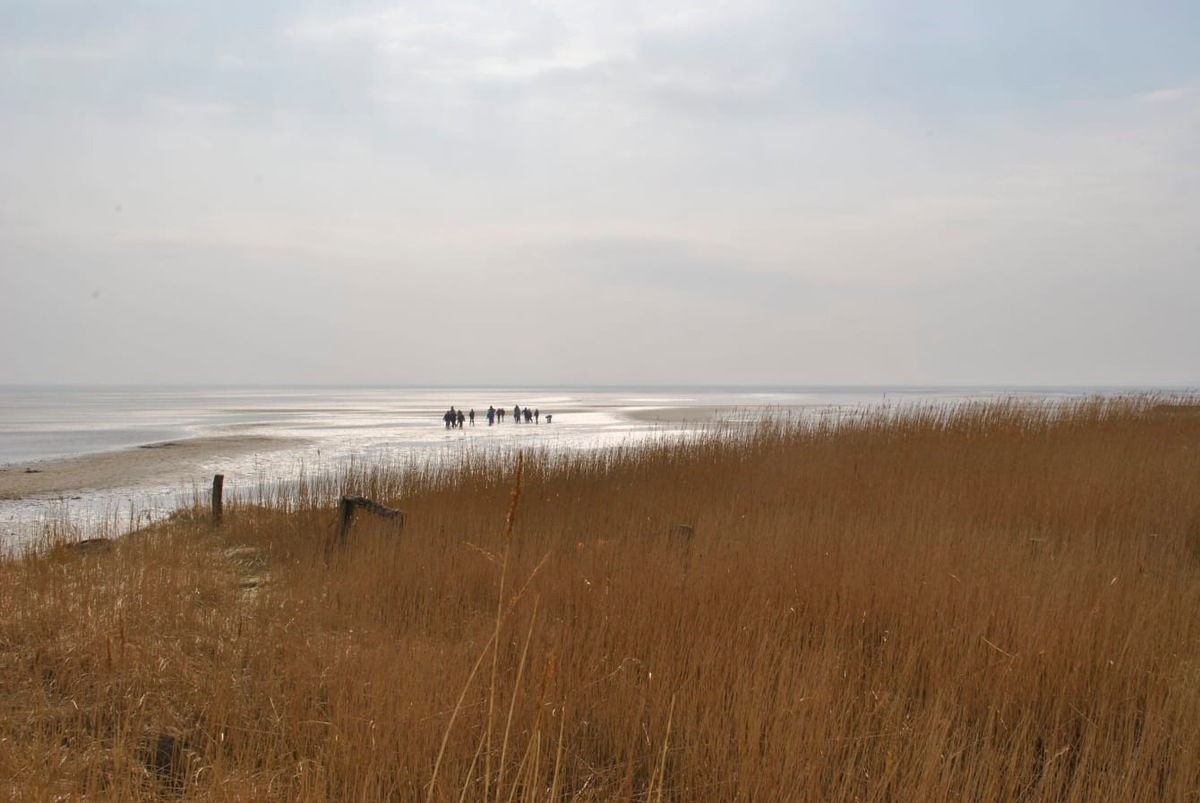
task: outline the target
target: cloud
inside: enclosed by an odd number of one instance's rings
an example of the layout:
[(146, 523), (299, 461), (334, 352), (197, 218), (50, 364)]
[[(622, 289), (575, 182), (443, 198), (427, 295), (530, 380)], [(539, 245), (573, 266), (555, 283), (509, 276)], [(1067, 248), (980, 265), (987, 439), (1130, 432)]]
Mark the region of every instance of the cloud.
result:
[(562, 243), (552, 251), (552, 262), (568, 274), (582, 277), (592, 284), (638, 293), (649, 292), (678, 301), (683, 298), (723, 304), (737, 303), (754, 307), (805, 306), (815, 288), (812, 281), (783, 271), (763, 269), (753, 252), (739, 254), (737, 250), (710, 243), (640, 237), (609, 236), (575, 239)]
[(190, 116), (229, 115), (235, 108), (229, 103), (214, 101), (207, 101), (184, 97), (152, 96), (147, 98), (147, 102), (160, 108), (171, 115)]
[(49, 64), (80, 65), (80, 66), (102, 64), (127, 59), (132, 55), (128, 42), (82, 41), (73, 43), (69, 42), (33, 42), (0, 48), (0, 60), (19, 63), (23, 62), (30, 66), (40, 63)]
[(1148, 104), (1159, 104), (1174, 103), (1188, 98), (1191, 93), (1190, 87), (1175, 87), (1171, 88), (1165, 88), (1139, 94), (1135, 96), (1135, 100), (1141, 103)]
[[(340, 376), (369, 375), (398, 349), (443, 326), (461, 360), (413, 346), (405, 357), (415, 379), (535, 378), (547, 368), (621, 379), (875, 379), (948, 377), (1071, 376), (1075, 361), (1136, 374), (1137, 357), (1164, 374), (1192, 360), (1183, 345), (1197, 334), (1179, 299), (1194, 298), (1200, 192), (1200, 50), (1192, 47), (1197, 15), (1184, 9), (1040, 4), (830, 2), (578, 0), (574, 2), (238, 3), (117, 3), (23, 4), (0, 15), (0, 185), (0, 259), (2, 280), (23, 291), (0, 293), (0, 318), (32, 323), (51, 315), (62, 333), (31, 345), (21, 375), (102, 373), (110, 367), (56, 359), (87, 333), (52, 309), (55, 282), (105, 290), (89, 321), (147, 282), (108, 342), (133, 342), (145, 319), (187, 322), (168, 338), (177, 354), (204, 348), (196, 332), (228, 329), (229, 358), (244, 377), (259, 368), (236, 334), (314, 341), (303, 320), (319, 309), (322, 338), (347, 353), (368, 342), (361, 364), (343, 363)], [(532, 344), (500, 366), (476, 345), (509, 328)], [(197, 291), (197, 281), (212, 269), (241, 293), (234, 305)], [(763, 342), (803, 342), (805, 352), (787, 363), (760, 354)], [(304, 376), (309, 367), (278, 349), (279, 376)], [(1036, 345), (1071, 341), (1070, 359)], [(1119, 342), (1133, 343), (1120, 365), (1107, 359)]]
[(804, 2), (787, 12), (786, 34), (777, 29), (780, 5), (766, 2), (648, 3), (578, 2), (553, 5), (504, 2), (484, 4), (455, 1), (409, 5), (380, 11), (301, 16), (285, 29), (287, 40), (333, 58), (350, 49), (368, 52), (379, 73), (378, 96), (399, 103), (421, 95), (423, 85), (464, 93), (472, 85), (516, 88), (524, 99), (546, 97), (569, 107), (586, 103), (602, 92), (609, 105), (661, 105), (663, 109), (693, 110), (765, 107), (762, 98), (780, 88), (786, 66), (785, 51), (830, 35), (844, 27), (844, 14), (828, 12), (828, 4)]
[(286, 36), (296, 43), (323, 48), (367, 48), (379, 64), (392, 75), (401, 73), (432, 82), (528, 79), (555, 71), (585, 68), (616, 57), (610, 42), (569, 30), (553, 13), (522, 4), (445, 2), (439, 4), (408, 6), (375, 12), (303, 17), (285, 29)]

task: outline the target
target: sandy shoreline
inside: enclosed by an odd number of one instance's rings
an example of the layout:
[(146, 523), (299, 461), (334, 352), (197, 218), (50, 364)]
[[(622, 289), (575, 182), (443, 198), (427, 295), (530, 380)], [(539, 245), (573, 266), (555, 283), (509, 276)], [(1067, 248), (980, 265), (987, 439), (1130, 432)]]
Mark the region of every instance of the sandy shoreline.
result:
[(236, 459), (251, 454), (293, 448), (302, 441), (295, 439), (258, 436), (229, 436), (196, 438), (151, 444), (117, 451), (12, 464), (0, 467), (0, 501), (54, 496), (80, 491), (93, 491), (141, 485), (148, 482), (181, 483), (196, 479), (200, 465), (223, 459)]

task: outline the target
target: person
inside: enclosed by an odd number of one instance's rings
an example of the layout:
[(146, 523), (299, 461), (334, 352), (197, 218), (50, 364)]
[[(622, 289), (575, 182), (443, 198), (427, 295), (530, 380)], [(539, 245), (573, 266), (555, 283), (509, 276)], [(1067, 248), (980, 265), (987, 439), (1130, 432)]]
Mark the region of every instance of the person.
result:
[(457, 424), (460, 429), (463, 428), (466, 418), (465, 414), (460, 410), (457, 413)]
[(458, 426), (458, 411), (456, 411), (455, 407), (452, 405), (449, 411), (450, 422), (450, 426), (454, 428)]
[(497, 409), (497, 422), (499, 423), (503, 422), (505, 415), (505, 411), (503, 407)]
[(532, 412), (528, 407), (524, 408), (523, 413), (525, 423), (532, 423)]
[(515, 405), (513, 409), (514, 418), (516, 423), (520, 423), (521, 419), (521, 409), (519, 405)]
[(552, 414), (547, 413), (547, 423), (551, 425), (552, 418)]
[(487, 412), (488, 425), (491, 426), (495, 423), (496, 411), (494, 407), (490, 405)]
[(443, 414), (443, 419), (445, 423), (445, 426), (448, 430), (451, 426), (451, 413), (452, 412), (448, 411)]
[(471, 408), (468, 414), (468, 418), (471, 426), (475, 426), (475, 412), (473, 408)]
[(536, 407), (533, 413), (534, 423), (536, 424), (540, 423), (539, 419), (540, 411)]

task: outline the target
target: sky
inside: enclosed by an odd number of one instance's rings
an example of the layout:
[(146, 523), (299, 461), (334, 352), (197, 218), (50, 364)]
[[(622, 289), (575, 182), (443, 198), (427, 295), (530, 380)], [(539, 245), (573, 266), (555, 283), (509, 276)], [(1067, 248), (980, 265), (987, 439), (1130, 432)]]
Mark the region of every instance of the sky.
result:
[(0, 384), (89, 383), (348, 384), (1200, 385), (1200, 3), (1092, 0), (844, 0), (638, 0), (339, 2), (264, 0), (0, 0)]

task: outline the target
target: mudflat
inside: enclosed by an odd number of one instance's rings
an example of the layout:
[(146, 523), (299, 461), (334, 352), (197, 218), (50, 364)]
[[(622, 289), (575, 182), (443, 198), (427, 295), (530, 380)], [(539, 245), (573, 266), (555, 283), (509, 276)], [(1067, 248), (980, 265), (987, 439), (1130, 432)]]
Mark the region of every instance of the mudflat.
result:
[(230, 436), (176, 440), (108, 452), (0, 466), (0, 499), (11, 500), (76, 492), (139, 485), (155, 480), (170, 484), (191, 481), (203, 464), (218, 460), (293, 447), (299, 442), (295, 439), (254, 436)]
[(674, 407), (660, 407), (629, 410), (624, 414), (635, 421), (668, 424), (691, 424), (707, 422), (718, 422), (729, 419), (742, 412), (739, 408), (731, 406), (676, 406)]

